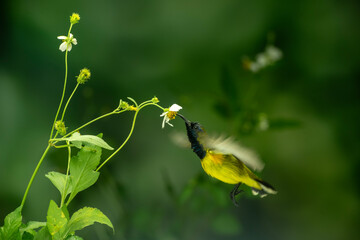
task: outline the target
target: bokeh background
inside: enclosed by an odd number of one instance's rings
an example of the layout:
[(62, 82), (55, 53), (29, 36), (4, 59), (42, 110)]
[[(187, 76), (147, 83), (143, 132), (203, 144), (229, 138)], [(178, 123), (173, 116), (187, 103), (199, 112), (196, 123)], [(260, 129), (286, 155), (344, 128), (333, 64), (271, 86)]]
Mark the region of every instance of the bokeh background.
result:
[[(64, 73), (64, 54), (57, 49), (60, 43), (55, 37), (66, 34), (69, 26), (68, 18), (72, 12), (78, 12), (82, 19), (72, 30), (79, 43), (69, 54), (69, 93), (75, 84), (75, 78), (81, 68), (88, 67), (92, 72), (92, 79), (81, 88), (73, 99), (66, 118), (66, 124), (71, 129), (116, 107), (119, 100), (130, 96), (141, 102), (157, 96), (162, 107), (177, 103), (184, 107), (182, 113), (191, 120), (201, 122), (209, 133), (231, 135), (258, 153), (266, 164), (261, 176), (275, 186), (279, 193), (262, 199), (252, 196), (248, 191), (239, 197), (240, 208), (233, 207), (228, 195), (233, 186), (211, 179), (203, 172), (199, 161), (190, 149), (182, 148), (171, 140), (174, 134), (185, 131), (181, 119), (173, 120), (174, 128), (161, 129), (160, 109), (148, 107), (141, 112), (132, 138), (120, 153), (103, 169), (96, 185), (81, 193), (70, 207), (72, 212), (83, 206), (98, 207), (110, 218), (116, 229), (115, 235), (105, 226), (98, 224), (77, 233), (85, 239), (352, 239), (359, 236), (360, 107), (359, 63), (360, 59), (359, 2), (326, 0), (314, 1), (235, 1), (198, 0), (186, 1), (152, 0), (114, 1), (39, 1), (14, 0), (1, 2), (0, 101), (0, 219), (19, 205), (29, 179), (45, 147), (61, 93)], [(66, 165), (66, 150), (51, 150), (32, 186), (24, 211), (25, 221), (32, 220), (44, 221), (50, 198), (59, 201), (59, 193), (44, 175), (53, 170), (64, 172)], [(113, 146), (120, 145), (129, 132), (133, 113), (125, 113), (95, 123), (82, 132), (88, 134), (103, 133), (106, 141)], [(252, 60), (270, 44), (282, 50), (284, 58), (254, 74), (244, 66), (244, 57)], [(103, 160), (110, 152), (104, 151)]]

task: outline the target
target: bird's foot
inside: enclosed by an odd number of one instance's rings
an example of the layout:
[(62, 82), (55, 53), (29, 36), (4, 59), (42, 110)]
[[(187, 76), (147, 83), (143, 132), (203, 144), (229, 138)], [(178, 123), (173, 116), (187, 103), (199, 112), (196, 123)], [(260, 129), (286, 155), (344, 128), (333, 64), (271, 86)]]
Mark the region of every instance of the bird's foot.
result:
[(243, 192), (243, 190), (239, 189), (239, 188), (241, 184), (242, 183), (238, 183), (230, 193), (230, 197), (234, 205), (234, 206), (238, 207), (239, 205), (237, 201), (236, 200), (236, 196), (239, 194)]

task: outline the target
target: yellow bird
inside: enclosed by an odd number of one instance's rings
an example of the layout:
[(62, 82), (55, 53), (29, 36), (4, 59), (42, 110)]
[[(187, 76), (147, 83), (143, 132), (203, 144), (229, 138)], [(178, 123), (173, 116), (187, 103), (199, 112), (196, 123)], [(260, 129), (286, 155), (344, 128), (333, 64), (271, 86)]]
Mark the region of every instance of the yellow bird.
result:
[(202, 167), (207, 174), (223, 182), (230, 184), (237, 184), (230, 193), (230, 197), (236, 207), (238, 205), (235, 198), (235, 196), (243, 191), (238, 189), (242, 183), (243, 183), (252, 188), (252, 192), (255, 196), (259, 194), (262, 198), (268, 194), (276, 194), (277, 192), (270, 184), (264, 181), (253, 173), (245, 164), (245, 163), (254, 169), (258, 169), (262, 168), (262, 164), (253, 157), (245, 157), (253, 153), (246, 154), (243, 156), (239, 156), (239, 154), (234, 155), (234, 144), (225, 140), (211, 140), (207, 135), (200, 123), (188, 121), (182, 114), (176, 114), (179, 116), (185, 121), (188, 139), (190, 142), (192, 149), (200, 159)]

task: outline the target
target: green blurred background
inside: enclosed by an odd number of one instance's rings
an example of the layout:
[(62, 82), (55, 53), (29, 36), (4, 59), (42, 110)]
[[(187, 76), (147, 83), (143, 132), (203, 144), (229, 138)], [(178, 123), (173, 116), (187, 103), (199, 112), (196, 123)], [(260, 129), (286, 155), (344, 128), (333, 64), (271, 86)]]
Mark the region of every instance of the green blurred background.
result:
[[(0, 105), (0, 219), (18, 206), (34, 168), (45, 147), (61, 93), (64, 73), (64, 54), (58, 50), (60, 41), (55, 37), (66, 34), (69, 26), (68, 18), (72, 12), (78, 12), (82, 18), (72, 31), (79, 43), (69, 54), (69, 92), (75, 84), (75, 77), (81, 68), (88, 67), (92, 72), (92, 79), (81, 88), (73, 99), (65, 123), (71, 129), (116, 107), (120, 98), (132, 97), (141, 102), (157, 96), (162, 107), (177, 103), (184, 107), (182, 113), (191, 120), (201, 122), (208, 132), (234, 136), (246, 146), (256, 150), (266, 164), (261, 176), (275, 186), (279, 194), (261, 199), (253, 196), (248, 192), (240, 196), (240, 208), (233, 207), (228, 195), (233, 186), (210, 179), (202, 170), (199, 160), (189, 149), (181, 148), (171, 141), (172, 133), (184, 131), (183, 122), (179, 119), (173, 120), (174, 128), (161, 129), (160, 109), (148, 107), (141, 112), (132, 138), (122, 151), (104, 168), (96, 185), (79, 194), (69, 209), (73, 212), (83, 206), (98, 207), (110, 218), (116, 229), (115, 235), (104, 226), (97, 224), (78, 233), (85, 239), (352, 239), (359, 235), (360, 212), (359, 199), (360, 143), (359, 139), (360, 101), (359, 64), (360, 60), (359, 1), (265, 1), (208, 0), (176, 1), (167, 0), (99, 1), (35, 1), (15, 0), (1, 2)], [(44, 221), (50, 198), (59, 201), (59, 194), (44, 175), (53, 170), (64, 172), (66, 167), (66, 150), (52, 150), (44, 162), (32, 187), (24, 210), (24, 221), (33, 220)], [(130, 129), (132, 113), (126, 113), (97, 122), (82, 132), (88, 134), (104, 133), (104, 138), (111, 146), (118, 146), (126, 137)], [(255, 74), (243, 68), (244, 55), (252, 59), (269, 44), (269, 32), (275, 37), (271, 43), (283, 51), (283, 58), (275, 64)], [(269, 124), (269, 129), (259, 127), (263, 121)], [(103, 159), (111, 153), (104, 151)]]

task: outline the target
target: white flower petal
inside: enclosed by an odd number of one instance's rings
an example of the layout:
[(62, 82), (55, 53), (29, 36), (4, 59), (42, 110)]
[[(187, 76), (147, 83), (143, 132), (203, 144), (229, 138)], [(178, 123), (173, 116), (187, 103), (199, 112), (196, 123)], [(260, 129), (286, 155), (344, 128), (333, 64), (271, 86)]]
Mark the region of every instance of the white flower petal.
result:
[(162, 124), (162, 128), (166, 127), (165, 126), (165, 123), (166, 117), (164, 117), (163, 120)]
[(69, 38), (73, 38), (73, 34), (71, 33), (70, 32)]
[(63, 40), (67, 38), (66, 36), (58, 36), (57, 39), (59, 39)]
[(170, 107), (169, 111), (177, 112), (183, 108), (177, 104), (174, 104)]
[(67, 48), (68, 52), (70, 52), (72, 48), (72, 44), (70, 42), (68, 45), (68, 50)]
[(268, 65), (269, 65), (269, 60), (265, 54), (263, 53), (259, 54), (258, 54), (256, 58), (256, 62), (258, 63), (260, 67), (264, 67)]
[(282, 51), (279, 49), (273, 46), (268, 46), (266, 49), (266, 53), (271, 60), (273, 61), (277, 61), (281, 59), (282, 57)]
[(260, 69), (261, 68), (258, 63), (254, 62), (253, 61), (250, 65), (250, 70), (253, 72), (258, 72)]
[(72, 42), (74, 45), (77, 45), (77, 40), (78, 39), (74, 38), (73, 37)]
[(63, 53), (65, 51), (67, 47), (67, 43), (65, 42), (64, 42), (60, 45), (59, 50), (61, 50)]

